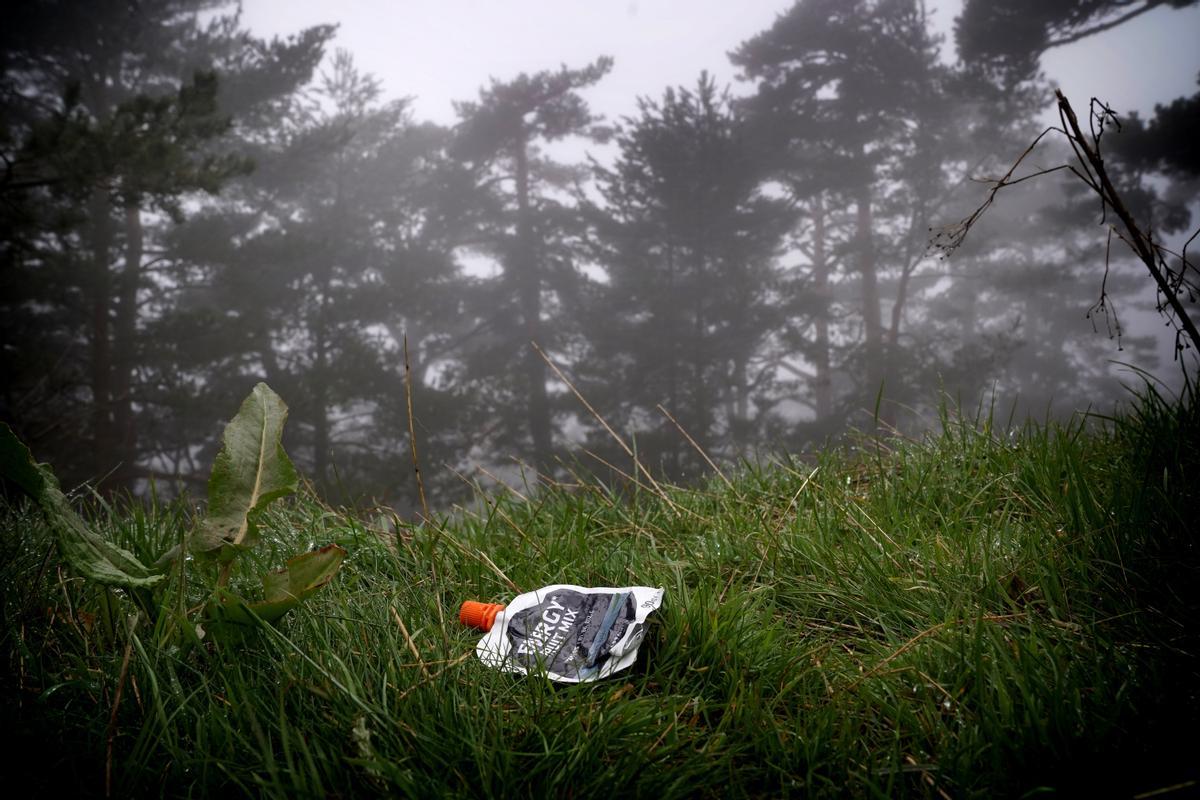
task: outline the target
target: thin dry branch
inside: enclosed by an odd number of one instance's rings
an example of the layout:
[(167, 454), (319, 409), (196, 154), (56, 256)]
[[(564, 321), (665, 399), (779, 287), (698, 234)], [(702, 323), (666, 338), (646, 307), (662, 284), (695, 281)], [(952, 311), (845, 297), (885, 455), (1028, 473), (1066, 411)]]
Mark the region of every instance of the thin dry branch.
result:
[(980, 182), (990, 184), (991, 188), (983, 203), (967, 217), (960, 221), (936, 230), (932, 228), (933, 236), (930, 243), (931, 248), (942, 251), (941, 258), (945, 259), (961, 246), (970, 230), (982, 215), (993, 203), (1000, 190), (1004, 188), (1044, 174), (1066, 168), (1065, 165), (1043, 170), (1013, 180), (1012, 176), (1046, 136), (1055, 131), (1063, 133), (1061, 129), (1051, 126), (1043, 130), (1014, 162), (1006, 173), (998, 179), (976, 179)]
[(1097, 331), (1094, 316), (1099, 313), (1103, 314), (1110, 339), (1116, 337), (1118, 344), (1118, 350), (1122, 350), (1121, 343), (1122, 330), (1117, 312), (1107, 293), (1107, 282), (1110, 272), (1111, 250), (1111, 242), (1113, 231), (1113, 226), (1109, 225), (1105, 251), (1105, 268), (1098, 300), (1087, 310), (1086, 317), (1092, 322), (1093, 331)]
[(648, 470), (640, 462), (635, 453), (607, 422), (592, 406), (558, 367), (546, 354), (535, 341), (530, 344), (542, 359), (567, 386), (576, 397), (617, 443), (628, 456), (634, 460), (635, 472), (639, 471), (643, 474), (655, 493), (674, 510), (678, 511), (677, 505), (671, 500), (662, 487)]
[[(1155, 241), (1152, 231), (1139, 225), (1124, 203), (1111, 178), (1103, 160), (1100, 143), (1109, 125), (1120, 126), (1116, 114), (1110, 107), (1094, 98), (1090, 102), (1089, 131), (1085, 134), (1071, 105), (1061, 91), (1056, 91), (1061, 126), (1051, 126), (1042, 131), (1017, 159), (1005, 175), (998, 179), (986, 181), (991, 187), (983, 203), (964, 219), (934, 232), (930, 247), (941, 251), (944, 260), (963, 244), (968, 233), (1003, 188), (1054, 172), (1067, 169), (1089, 187), (1101, 200), (1101, 221), (1106, 223), (1109, 210), (1122, 222), (1123, 232), (1109, 225), (1109, 246), (1113, 232), (1126, 243), (1146, 268), (1155, 284), (1159, 300), (1156, 308), (1176, 327), (1176, 356), (1189, 347), (1200, 354), (1200, 333), (1184, 307), (1180, 296), (1186, 294), (1190, 302), (1195, 302), (1200, 286), (1193, 276), (1198, 270), (1187, 258), (1187, 247), (1200, 233), (1200, 229), (1190, 237), (1184, 246), (1177, 270), (1169, 262), (1167, 257), (1177, 255)], [(1017, 178), (1012, 178), (1017, 169), (1049, 133), (1057, 133), (1065, 138), (1075, 157), (1076, 163), (1060, 165)], [(1105, 272), (1098, 301), (1089, 309), (1088, 317), (1100, 312), (1105, 314), (1111, 335), (1120, 336), (1120, 324), (1106, 289), (1111, 251), (1106, 245)]]
[[(1167, 315), (1177, 326), (1176, 354), (1183, 349), (1182, 334), (1186, 333), (1191, 340), (1191, 346), (1200, 353), (1200, 333), (1182, 305), (1178, 295), (1187, 282), (1186, 273), (1190, 265), (1184, 261), (1176, 277), (1158, 246), (1154, 244), (1151, 231), (1144, 230), (1136, 223), (1110, 179), (1099, 150), (1099, 144), (1107, 119), (1115, 120), (1115, 115), (1110, 108), (1093, 99), (1091, 111), (1091, 143), (1086, 139), (1080, 128), (1078, 120), (1066, 97), (1056, 89), (1060, 116), (1070, 131), (1068, 138), (1077, 152), (1082, 151), (1081, 164), (1095, 172), (1100, 188), (1099, 194), (1104, 208), (1110, 207), (1123, 224), (1130, 238), (1130, 244), (1153, 278), (1160, 293), (1159, 312), (1169, 309), (1172, 313)], [(1101, 110), (1096, 112), (1097, 104)]]
[(1063, 46), (1074, 43), (1091, 36), (1109, 30), (1152, 10), (1164, 4), (1164, 0), (1146, 0), (1143, 4), (1132, 9), (1117, 17), (1097, 23), (1068, 34), (1064, 34), (1048, 41), (1045, 45), (1046, 49)]
[(662, 404), (657, 404), (658, 410), (666, 416), (669, 421), (673, 424), (689, 443), (721, 479), (730, 490), (736, 492), (732, 483), (722, 471), (708, 455), (704, 450), (667, 410)]

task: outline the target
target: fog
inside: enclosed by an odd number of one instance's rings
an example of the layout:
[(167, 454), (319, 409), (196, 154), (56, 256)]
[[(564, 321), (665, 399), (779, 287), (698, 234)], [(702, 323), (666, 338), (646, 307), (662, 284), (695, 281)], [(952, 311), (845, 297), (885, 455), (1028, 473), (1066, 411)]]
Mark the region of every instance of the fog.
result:
[[(1147, 378), (1173, 392), (1196, 367), (1194, 252), (1200, 171), (1193, 135), (1200, 120), (1200, 2), (814, 0), (758, 2), (317, 2), (150, 0), (143, 2), (29, 2), (8, 12), (0, 36), (0, 287), (0, 417), (69, 483), (93, 482), (106, 492), (200, 492), (222, 427), (257, 381), (266, 381), (292, 408), (285, 446), (317, 490), (333, 502), (417, 508), (416, 459), (434, 507), (447, 508), (478, 484), (631, 480), (640, 468), (669, 481), (702, 481), (717, 466), (794, 454), (877, 435), (921, 436), (946, 413), (976, 417), (1002, 435), (1027, 423), (1109, 413)], [(1060, 124), (1053, 90), (1061, 87), (1082, 122), (1074, 150)], [(1103, 161), (1080, 161), (1083, 140)]]

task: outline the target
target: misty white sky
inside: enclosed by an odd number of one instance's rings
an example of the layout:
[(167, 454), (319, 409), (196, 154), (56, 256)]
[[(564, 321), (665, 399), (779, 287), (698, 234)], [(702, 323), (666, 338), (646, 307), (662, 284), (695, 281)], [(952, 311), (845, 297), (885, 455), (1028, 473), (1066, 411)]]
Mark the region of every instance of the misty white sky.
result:
[[(702, 68), (711, 71), (721, 83), (734, 84), (736, 75), (725, 54), (769, 24), (792, 4), (791, 0), (380, 0), (244, 0), (244, 23), (259, 35), (285, 35), (314, 24), (335, 22), (340, 25), (335, 45), (352, 51), (360, 67), (380, 78), (389, 97), (412, 96), (415, 118), (449, 124), (455, 121), (451, 100), (473, 99), (490, 76), (505, 80), (520, 72), (582, 65), (603, 54), (615, 57), (614, 71), (586, 94), (594, 110), (611, 119), (633, 113), (638, 95), (659, 96), (666, 86), (693, 84)], [(1200, 67), (1200, 7), (1181, 11), (1162, 8), (1108, 32), (1050, 52), (1043, 62), (1046, 71), (1080, 107), (1093, 95), (1101, 95), (1119, 112), (1152, 110), (1153, 104), (1194, 92)], [(952, 58), (952, 25), (962, 0), (931, 0), (929, 6), (937, 27), (946, 34), (946, 55)]]

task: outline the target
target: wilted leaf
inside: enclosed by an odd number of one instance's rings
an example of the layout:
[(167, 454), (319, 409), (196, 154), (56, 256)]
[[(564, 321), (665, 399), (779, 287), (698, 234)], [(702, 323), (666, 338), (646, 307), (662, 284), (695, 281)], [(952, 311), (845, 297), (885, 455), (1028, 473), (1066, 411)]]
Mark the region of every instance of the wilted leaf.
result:
[(222, 621), (249, 624), (254, 622), (250, 612), (267, 622), (273, 622), (283, 617), (286, 613), (330, 582), (339, 569), (347, 551), (339, 546), (331, 544), (318, 550), (305, 553), (290, 559), (283, 570), (274, 571), (263, 576), (264, 600), (256, 602), (248, 602), (229, 591), (224, 591), (213, 615)]
[(198, 553), (216, 553), (222, 561), (231, 561), (238, 549), (250, 546), (256, 538), (255, 516), (272, 501), (296, 490), (298, 483), (298, 474), (280, 443), (288, 406), (264, 383), (258, 383), (243, 403), (237, 414), (226, 427), (222, 439), (222, 447), (215, 460), (208, 484), (208, 513), (191, 540), (191, 550)]
[(129, 552), (112, 544), (91, 530), (71, 506), (49, 467), (37, 463), (29, 450), (7, 426), (0, 422), (0, 474), (14, 483), (38, 503), (56, 538), (60, 553), (71, 567), (85, 577), (104, 584), (129, 588), (154, 586), (165, 577), (154, 573)]

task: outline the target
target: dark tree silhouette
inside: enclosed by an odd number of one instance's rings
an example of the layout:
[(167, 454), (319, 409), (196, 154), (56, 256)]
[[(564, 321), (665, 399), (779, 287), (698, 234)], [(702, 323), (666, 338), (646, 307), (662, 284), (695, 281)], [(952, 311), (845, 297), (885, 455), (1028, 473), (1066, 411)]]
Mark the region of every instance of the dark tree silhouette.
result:
[(571, 136), (597, 135), (597, 120), (578, 91), (596, 83), (611, 69), (612, 60), (602, 57), (585, 68), (523, 74), (508, 82), (495, 81), (480, 93), (480, 100), (455, 104), (462, 121), (458, 127), (453, 155), (476, 165), (482, 182), (491, 188), (502, 181), (510, 181), (512, 207), (505, 215), (512, 225), (491, 246), (500, 250), (505, 276), (515, 295), (522, 328), (518, 340), (504, 343), (513, 348), (523, 379), (522, 399), (526, 407), (526, 424), (531, 438), (533, 463), (539, 467), (549, 464), (553, 443), (553, 426), (546, 388), (546, 366), (531, 344), (546, 346), (542, 294), (547, 278), (544, 247), (548, 226), (544, 224), (545, 205), (538, 194), (539, 176), (531, 163), (531, 150), (539, 143), (551, 142)]
[[(950, 156), (940, 138), (948, 130), (938, 94), (947, 84), (948, 71), (938, 63), (936, 47), (920, 4), (906, 0), (840, 2), (836, 0), (802, 0), (778, 18), (771, 28), (743, 43), (730, 57), (756, 84), (756, 94), (747, 101), (765, 144), (777, 154), (776, 175), (795, 200), (808, 206), (814, 238), (810, 240), (813, 284), (818, 294), (827, 296), (831, 258), (828, 236), (830, 213), (854, 206), (853, 240), (847, 246), (859, 295), (857, 316), (861, 323), (860, 388), (853, 403), (869, 402), (886, 382), (895, 383), (897, 372), (891, 371), (912, 275), (925, 248), (917, 243), (939, 198), (941, 160)], [(829, 312), (816, 310), (818, 344), (809, 357), (817, 366), (816, 383), (825, 388), (829, 383)], [(881, 294), (889, 275), (896, 281), (890, 297)], [(892, 320), (885, 325), (884, 312), (889, 299)], [(828, 396), (819, 401), (820, 410), (829, 413)]]
[(608, 278), (591, 313), (589, 336), (594, 354), (581, 368), (591, 377), (589, 395), (626, 428), (637, 431), (643, 457), (677, 475), (696, 462), (687, 443), (657, 407), (661, 403), (701, 446), (730, 456), (750, 446), (756, 421), (763, 422), (777, 400), (774, 365), (765, 353), (780, 323), (775, 259), (793, 219), (786, 202), (762, 194), (765, 163), (727, 93), (720, 94), (711, 78), (703, 74), (694, 89), (667, 89), (660, 101), (640, 100), (640, 115), (625, 119), (617, 140), (620, 151), (614, 168), (594, 170), (605, 206), (591, 206), (599, 248), (596, 255)]
[[(6, 99), (3, 126), (5, 173), (2, 183), (7, 245), (2, 255), (24, 289), (56, 306), (54, 323), (31, 311), (25, 296), (5, 296), (14, 313), (8, 317), (4, 337), (58, 340), (52, 375), (27, 373), (21, 359), (4, 359), (5, 384), (11, 386), (3, 412), (24, 428), (49, 425), (38, 433), (61, 440), (71, 454), (64, 462), (98, 477), (111, 473), (111, 485), (127, 485), (141, 470), (136, 411), (151, 401), (138, 378), (144, 341), (138, 326), (155, 284), (149, 268), (161, 223), (181, 219), (186, 196), (213, 191), (252, 165), (241, 153), (225, 148), (232, 121), (222, 102), (218, 71), (229, 75), (242, 112), (295, 89), (313, 67), (330, 29), (314, 29), (293, 42), (259, 42), (238, 29), (234, 17), (218, 15), (202, 24), (199, 13), (218, 11), (229, 4), (186, 0), (154, 0), (133, 5), (121, 2), (75, 4), (30, 1), (6, 15), (0, 92)], [(57, 404), (54, 422), (39, 420), (38, 398), (45, 384), (87, 402), (88, 422), (70, 422), (71, 409)], [(53, 374), (74, 366), (74, 377)], [(56, 436), (52, 430), (66, 421), (69, 427)], [(79, 448), (80, 438), (90, 441), (90, 448)]]
[(1049, 49), (1070, 44), (1121, 25), (1157, 8), (1182, 8), (1197, 4), (1197, 0), (1058, 0), (1052, 3), (1041, 0), (966, 0), (955, 28), (959, 54), (964, 61), (983, 65), (1006, 83), (1011, 84), (1035, 78), (1041, 54)]

